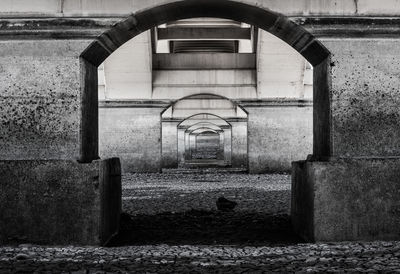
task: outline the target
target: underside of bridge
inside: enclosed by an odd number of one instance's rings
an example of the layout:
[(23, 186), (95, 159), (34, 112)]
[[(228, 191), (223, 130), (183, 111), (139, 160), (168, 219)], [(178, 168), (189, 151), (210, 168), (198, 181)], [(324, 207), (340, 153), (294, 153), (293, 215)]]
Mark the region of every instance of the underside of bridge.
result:
[(175, 0), (143, 1), (119, 0), (110, 5), (105, 1), (44, 1), (36, 6), (26, 0), (25, 5), (7, 4), (0, 6), (0, 178), (0, 244), (21, 241), (49, 244), (87, 244), (104, 245), (118, 232), (121, 207), (121, 173), (160, 172), (165, 169), (213, 167), (236, 168), (253, 174), (292, 172), (291, 221), (295, 232), (307, 241), (331, 241), (399, 239), (400, 231), (400, 61), (400, 18), (400, 8), (387, 0), (388, 10), (369, 1), (287, 1)]

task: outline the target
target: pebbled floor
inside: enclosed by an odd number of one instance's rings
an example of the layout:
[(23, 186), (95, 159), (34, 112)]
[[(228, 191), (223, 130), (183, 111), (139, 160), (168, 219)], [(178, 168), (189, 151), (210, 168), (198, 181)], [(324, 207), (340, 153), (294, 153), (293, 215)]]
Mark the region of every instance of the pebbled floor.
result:
[[(265, 175), (249, 175), (237, 170), (209, 170), (168, 170), (162, 174), (127, 174), (123, 176), (123, 204), (124, 216), (121, 229), (125, 234), (113, 242), (120, 247), (91, 247), (67, 246), (57, 247), (39, 246), (28, 244), (0, 247), (0, 273), (269, 273), (273, 272), (284, 273), (400, 273), (400, 242), (354, 242), (309, 244), (303, 243), (291, 231), (289, 215), (290, 197), (290, 176), (282, 174)], [(220, 195), (239, 203), (233, 212), (221, 212), (216, 209), (215, 201)]]

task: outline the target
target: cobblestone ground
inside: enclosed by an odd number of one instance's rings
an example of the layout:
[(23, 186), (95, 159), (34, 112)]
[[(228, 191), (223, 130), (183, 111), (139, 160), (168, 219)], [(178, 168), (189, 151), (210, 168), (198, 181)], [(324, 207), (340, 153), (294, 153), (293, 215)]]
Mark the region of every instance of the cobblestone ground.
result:
[[(163, 174), (128, 174), (123, 177), (123, 209), (127, 214), (123, 215), (122, 229), (127, 234), (120, 237), (122, 247), (81, 247), (73, 246), (55, 247), (37, 246), (28, 244), (0, 247), (0, 273), (261, 273), (278, 272), (282, 273), (303, 272), (319, 273), (340, 272), (400, 273), (400, 242), (381, 242), (309, 244), (301, 243), (291, 234), (288, 215), (290, 196), (290, 175), (247, 175), (234, 170), (193, 170), (170, 170)], [(215, 201), (220, 195), (239, 203), (234, 212), (220, 212), (216, 210)]]
[(34, 246), (0, 247), (0, 273), (159, 273), (261, 273), (278, 272), (282, 273), (299, 272), (316, 272), (320, 273), (339, 272), (400, 273), (400, 242), (373, 242), (371, 243), (342, 243), (320, 244), (302, 244), (290, 246), (274, 247), (206, 246), (170, 246), (166, 245), (146, 246), (135, 246), (115, 248), (80, 247), (48, 247)]

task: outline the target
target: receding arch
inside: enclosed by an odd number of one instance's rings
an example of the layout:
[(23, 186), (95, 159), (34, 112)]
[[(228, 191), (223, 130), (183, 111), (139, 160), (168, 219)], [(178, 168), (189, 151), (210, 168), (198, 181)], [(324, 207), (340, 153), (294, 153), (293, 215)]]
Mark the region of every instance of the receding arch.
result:
[(222, 128), (216, 124), (215, 123), (207, 122), (198, 122), (192, 125), (188, 128), (185, 130), (190, 131), (200, 128), (207, 128), (211, 129), (215, 131), (218, 130), (222, 130)]
[[(180, 122), (177, 126), (178, 128), (186, 123), (185, 121), (196, 120), (194, 119), (203, 120), (207, 120), (208, 117), (212, 117), (216, 118), (215, 120), (223, 121), (225, 125), (230, 126), (231, 128), (231, 124), (223, 118), (217, 115), (210, 113), (199, 113), (190, 116)], [(207, 118), (204, 118), (205, 117)]]
[(248, 115), (248, 111), (247, 111), (239, 104), (236, 101), (229, 98), (228, 97), (212, 93), (196, 93), (198, 94), (193, 94), (185, 96), (173, 101), (172, 103), (161, 112), (161, 116), (162, 115), (179, 102), (190, 99), (214, 99), (212, 98), (226, 100), (232, 103), (232, 105), (233, 105), (239, 108), (247, 115)]
[(195, 135), (204, 134), (212, 133), (215, 134), (219, 134), (218, 132), (212, 129), (208, 128), (201, 128), (194, 130), (190, 133)]
[[(189, 135), (188, 129), (190, 128), (194, 130), (198, 127), (202, 127), (201, 124), (206, 123), (215, 124), (219, 128), (218, 131), (223, 134), (224, 142), (224, 151), (225, 161), (230, 165), (232, 154), (231, 156), (232, 146), (232, 125), (222, 117), (209, 113), (199, 113), (188, 117), (182, 121), (177, 125), (178, 146), (177, 157), (179, 164), (185, 163), (186, 158), (185, 153), (187, 150), (187, 139)], [(211, 122), (206, 119), (211, 118), (215, 121), (219, 121), (219, 123), (215, 122)]]
[(126, 42), (141, 33), (152, 28), (170, 21), (199, 17), (209, 17), (229, 19), (246, 23), (257, 27), (272, 34), (281, 39), (302, 55), (314, 68), (314, 110), (313, 135), (314, 139), (313, 152), (315, 158), (323, 159), (331, 155), (332, 142), (330, 138), (331, 125), (330, 72), (330, 52), (311, 34), (302, 27), (293, 22), (283, 15), (265, 8), (230, 0), (185, 0), (160, 5), (139, 11), (113, 26), (102, 34), (85, 49), (81, 55), (82, 118), (80, 131), (81, 145), (80, 162), (90, 162), (98, 157), (98, 127), (97, 92), (97, 67), (113, 52)]
[(217, 130), (206, 127), (202, 127), (198, 128), (190, 130), (188, 130), (184, 131), (190, 135), (195, 135), (206, 132), (210, 132), (214, 133), (219, 134), (219, 132)]

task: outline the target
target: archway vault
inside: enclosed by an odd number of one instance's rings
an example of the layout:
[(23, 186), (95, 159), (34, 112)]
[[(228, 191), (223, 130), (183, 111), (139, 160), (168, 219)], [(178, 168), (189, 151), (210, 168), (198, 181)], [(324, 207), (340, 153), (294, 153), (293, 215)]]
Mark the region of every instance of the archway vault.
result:
[(170, 21), (199, 17), (210, 17), (230, 19), (253, 25), (276, 36), (284, 41), (307, 59), (314, 67), (314, 146), (313, 151), (314, 157), (319, 159), (330, 156), (331, 151), (330, 128), (331, 130), (330, 99), (329, 93), (330, 87), (330, 61), (330, 52), (312, 35), (302, 27), (291, 21), (285, 16), (267, 9), (231, 0), (216, 1), (212, 0), (184, 0), (157, 6), (134, 13), (102, 34), (85, 49), (81, 55), (82, 63), (82, 112), (81, 135), (81, 162), (88, 162), (98, 158), (98, 134), (96, 128), (98, 123), (97, 102), (97, 67), (113, 52), (130, 39), (147, 30)]

